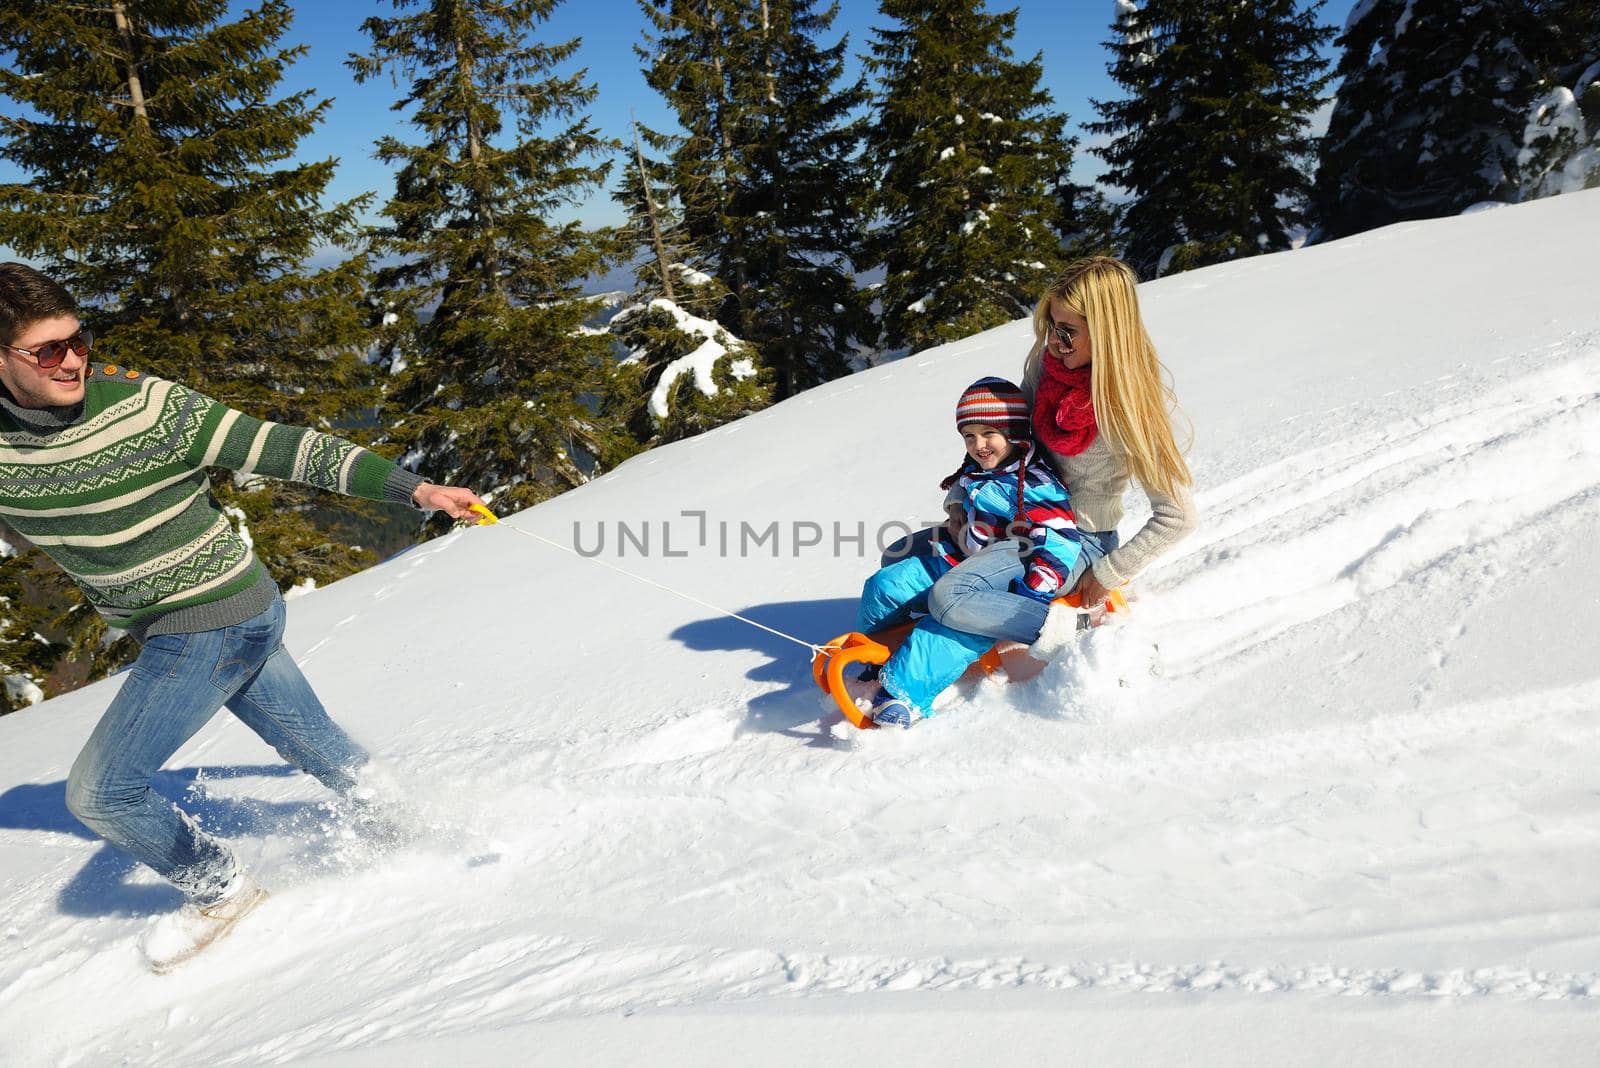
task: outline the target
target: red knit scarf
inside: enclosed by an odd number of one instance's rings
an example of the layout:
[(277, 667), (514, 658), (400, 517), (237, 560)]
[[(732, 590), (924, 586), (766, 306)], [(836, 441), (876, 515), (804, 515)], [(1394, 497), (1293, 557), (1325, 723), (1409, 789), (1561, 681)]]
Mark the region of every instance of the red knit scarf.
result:
[(1069, 370), (1060, 359), (1048, 353), (1043, 356), (1040, 379), (1037, 386), (1032, 421), (1036, 438), (1053, 452), (1069, 456), (1079, 455), (1093, 443), (1098, 433), (1091, 391), (1091, 365)]

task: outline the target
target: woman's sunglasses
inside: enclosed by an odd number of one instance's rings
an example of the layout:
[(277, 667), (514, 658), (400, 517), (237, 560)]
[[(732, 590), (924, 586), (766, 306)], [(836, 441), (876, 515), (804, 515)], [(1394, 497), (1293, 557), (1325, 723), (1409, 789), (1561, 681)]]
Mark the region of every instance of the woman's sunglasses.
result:
[(1069, 350), (1074, 347), (1076, 332), (1074, 328), (1065, 324), (1051, 322), (1051, 332), (1055, 339), (1059, 341)]
[(61, 364), (69, 350), (82, 358), (86, 356), (92, 347), (93, 333), (89, 328), (83, 328), (69, 338), (50, 341), (32, 350), (10, 345), (0, 346), (22, 354), (36, 361), (41, 369), (53, 369)]

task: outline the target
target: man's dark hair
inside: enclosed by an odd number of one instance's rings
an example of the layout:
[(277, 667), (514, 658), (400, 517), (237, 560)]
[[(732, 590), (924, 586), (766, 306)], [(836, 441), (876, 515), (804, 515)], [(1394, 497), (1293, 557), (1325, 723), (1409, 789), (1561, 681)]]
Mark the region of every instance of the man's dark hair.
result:
[(65, 288), (34, 268), (19, 262), (0, 263), (0, 344), (13, 342), (20, 331), (29, 325), (44, 319), (77, 315), (77, 305)]

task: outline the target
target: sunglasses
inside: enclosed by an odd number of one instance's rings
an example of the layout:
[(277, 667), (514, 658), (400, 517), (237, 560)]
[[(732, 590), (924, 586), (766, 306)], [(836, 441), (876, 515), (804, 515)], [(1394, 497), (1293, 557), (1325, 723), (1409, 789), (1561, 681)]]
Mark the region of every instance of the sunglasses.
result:
[(69, 350), (80, 357), (86, 356), (90, 350), (94, 339), (92, 331), (87, 328), (81, 328), (78, 332), (66, 339), (50, 341), (32, 350), (10, 345), (0, 346), (22, 354), (36, 361), (41, 369), (53, 369), (61, 364)]
[(1054, 338), (1059, 341), (1069, 350), (1073, 348), (1077, 331), (1073, 327), (1063, 324), (1051, 322), (1051, 332)]

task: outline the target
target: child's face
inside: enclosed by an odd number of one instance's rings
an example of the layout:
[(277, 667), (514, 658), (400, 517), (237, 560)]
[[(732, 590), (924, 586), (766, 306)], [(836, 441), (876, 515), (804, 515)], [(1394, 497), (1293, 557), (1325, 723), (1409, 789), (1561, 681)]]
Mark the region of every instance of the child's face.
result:
[(968, 456), (976, 462), (986, 471), (992, 470), (1006, 462), (1012, 452), (1012, 446), (1003, 431), (991, 425), (979, 423), (968, 423), (959, 428)]

